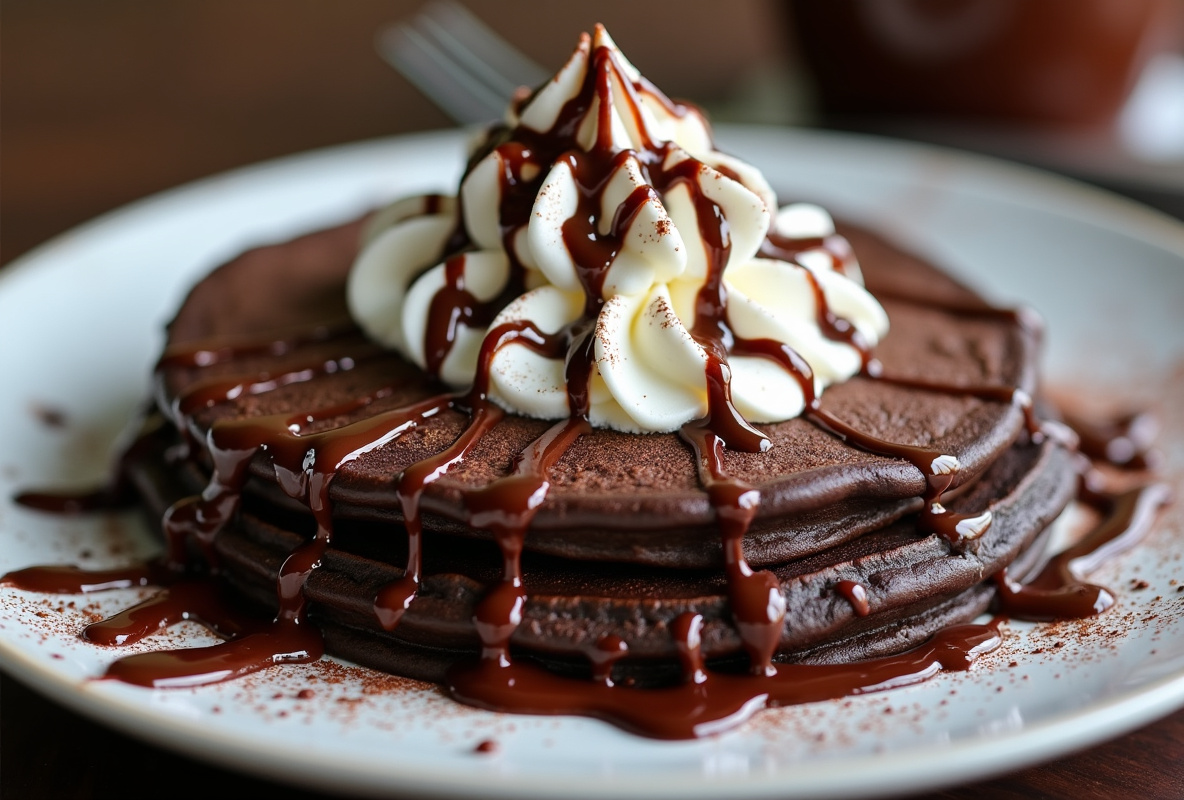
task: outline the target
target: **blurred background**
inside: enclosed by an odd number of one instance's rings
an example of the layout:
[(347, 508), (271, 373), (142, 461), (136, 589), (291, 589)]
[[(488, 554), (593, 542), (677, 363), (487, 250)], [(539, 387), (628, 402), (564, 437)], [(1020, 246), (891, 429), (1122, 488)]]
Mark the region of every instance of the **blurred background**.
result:
[[(417, 0), (172, 0), (163, 3), (144, 0), (4, 0), (2, 7), (2, 87), (0, 117), (0, 262), (6, 262), (59, 231), (144, 195), (235, 166), (326, 145), (450, 125), (452, 121), (378, 56), (373, 42), (381, 27), (413, 15), (424, 3)], [(738, 0), (722, 15), (718, 4), (703, 0), (674, 3), (607, 0), (594, 5), (503, 0), (470, 5), (487, 24), (540, 63), (557, 69), (571, 52), (581, 32), (602, 21), (644, 72), (669, 94), (708, 103), (728, 101), (753, 69), (778, 69), (788, 50), (776, 4), (770, 0)]]
[[(812, 126), (883, 134), (973, 149), (1045, 167), (1113, 189), (1184, 218), (1184, 0), (733, 0), (726, 5), (706, 0), (603, 0), (587, 3), (469, 0), (477, 16), (534, 60), (553, 70), (565, 60), (581, 32), (602, 21), (631, 60), (664, 92), (705, 106), (717, 121)], [(378, 31), (419, 11), (424, 0), (103, 0), (2, 0), (0, 15), (0, 266), (83, 221), (152, 193), (238, 166), (323, 146), (451, 125), (453, 121), (377, 55)], [(180, 773), (194, 792), (269, 795), (276, 787), (157, 750), (73, 715), (0, 675), (4, 797), (153, 797), (153, 777), (175, 784)], [(984, 785), (941, 793), (941, 797), (1103, 796), (1124, 789), (1139, 797), (1176, 797), (1184, 771), (1184, 711), (1099, 748)], [(148, 778), (129, 787), (128, 771)], [(291, 799), (320, 796), (285, 789)]]
[[(470, 2), (478, 17), (540, 64), (554, 69), (567, 57), (580, 31), (602, 21), (642, 72), (670, 95), (703, 104), (717, 120), (838, 127), (952, 144), (1047, 166), (1127, 193), (1184, 217), (1184, 0), (733, 0), (725, 9), (707, 0), (604, 0), (594, 3)], [(0, 144), (0, 265), (70, 227), (141, 196), (236, 166), (326, 145), (450, 125), (450, 119), (376, 55), (375, 36), (384, 26), (415, 14), (423, 0), (172, 0), (164, 4), (145, 0), (5, 0), (0, 8)]]

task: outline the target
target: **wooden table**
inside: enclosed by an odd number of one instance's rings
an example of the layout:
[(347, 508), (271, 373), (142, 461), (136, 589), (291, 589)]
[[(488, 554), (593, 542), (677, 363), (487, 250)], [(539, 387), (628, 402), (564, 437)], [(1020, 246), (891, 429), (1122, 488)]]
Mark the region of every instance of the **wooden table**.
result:
[[(446, 125), (443, 115), (373, 56), (370, 37), (381, 24), (407, 15), (419, 2), (292, 3), (287, 0), (178, 0), (164, 5), (115, 0), (103, 3), (4, 1), (0, 219), (0, 263), (6, 263), (45, 239), (104, 211), (150, 193), (227, 168), (323, 145)], [(294, 800), (325, 797), (195, 762), (116, 733), (60, 707), (0, 675), (0, 794), (7, 798), (148, 798), (176, 789), (180, 796), (281, 796)], [(947, 791), (928, 797), (1184, 797), (1184, 711), (1080, 754), (992, 781)], [(726, 24), (709, 18), (707, 0), (679, 4), (685, 37), (712, 35), (722, 61), (706, 64), (689, 49), (662, 43), (628, 26), (639, 5), (623, 0), (598, 4), (597, 13), (651, 78), (677, 96), (717, 91), (747, 58), (778, 57), (784, 50), (766, 2), (741, 3)], [(587, 13), (550, 4), (542, 13), (524, 0), (500, 3), (502, 18), (493, 22), (543, 62), (559, 63), (578, 30), (596, 20)], [(643, 13), (661, 24), (673, 3), (651, 3)], [(526, 31), (522, 18), (562, 34), (557, 38)]]

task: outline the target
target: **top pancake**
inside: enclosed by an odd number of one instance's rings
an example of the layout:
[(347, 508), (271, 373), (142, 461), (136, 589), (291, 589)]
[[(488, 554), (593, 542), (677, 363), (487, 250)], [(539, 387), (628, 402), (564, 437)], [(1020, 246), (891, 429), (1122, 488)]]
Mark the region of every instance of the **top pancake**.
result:
[[(719, 565), (722, 551), (714, 512), (699, 482), (690, 448), (675, 434), (631, 434), (600, 429), (580, 438), (550, 472), (551, 489), (526, 538), (527, 549), (565, 557), (699, 568)], [(918, 508), (926, 478), (908, 462), (864, 452), (800, 419), (760, 427), (774, 444), (766, 453), (726, 452), (728, 473), (761, 489), (762, 505), (745, 542), (745, 555), (754, 566), (788, 561), (846, 542)], [(858, 255), (867, 285), (887, 309), (893, 328), (874, 352), (888, 375), (956, 385), (998, 384), (1034, 393), (1037, 344), (1034, 335), (1011, 315), (966, 312), (983, 306), (981, 299), (933, 267), (864, 230), (842, 228)], [(354, 223), (253, 250), (218, 268), (193, 289), (169, 329), (169, 347), (265, 341), (270, 337), (348, 321), (343, 287), (358, 246), (360, 223)], [(215, 420), (330, 407), (385, 385), (393, 392), (360, 410), (318, 424), (322, 428), (348, 423), (442, 391), (442, 386), (394, 353), (379, 353), (359, 332), (297, 347), (285, 354), (243, 357), (204, 368), (166, 367), (159, 374), (159, 402), (167, 405), (188, 387), (214, 377), (272, 375), (315, 360), (350, 355), (360, 362), (355, 369), (214, 405), (193, 417), (199, 443)], [(893, 442), (923, 446), (956, 456), (962, 465), (954, 486), (970, 483), (1007, 449), (1023, 429), (1022, 411), (1008, 403), (909, 389), (863, 377), (826, 389), (821, 407), (867, 434)], [(345, 518), (400, 521), (394, 481), (404, 468), (449, 446), (468, 418), (448, 410), (410, 432), (345, 464), (330, 484), (334, 513)], [(428, 488), (422, 500), (425, 528), (481, 537), (462, 523), (459, 487), (481, 486), (507, 473), (517, 455), (552, 423), (508, 415), (458, 466)], [(269, 457), (264, 451), (254, 458), (250, 491), (283, 506), (302, 508), (279, 491)]]

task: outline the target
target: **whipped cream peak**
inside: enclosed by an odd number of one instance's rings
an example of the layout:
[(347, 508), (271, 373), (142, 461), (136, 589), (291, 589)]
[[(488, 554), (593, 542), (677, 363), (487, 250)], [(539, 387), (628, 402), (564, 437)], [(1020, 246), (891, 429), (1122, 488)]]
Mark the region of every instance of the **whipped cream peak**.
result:
[(603, 26), (597, 25), (592, 35), (583, 34), (574, 52), (562, 69), (529, 98), (520, 110), (511, 109), (507, 116), (508, 124), (543, 134), (558, 132), (571, 137), (580, 150), (590, 151), (597, 147), (646, 151), (663, 142), (675, 141), (695, 155), (713, 150), (710, 128), (704, 116), (694, 107), (673, 102), (644, 78), (622, 53)]
[(402, 201), (376, 215), (346, 287), (352, 314), (367, 333), (458, 389), (474, 384), (509, 411), (541, 418), (586, 417), (592, 424), (630, 432), (670, 431), (702, 419), (731, 447), (762, 449), (768, 442), (748, 424), (780, 421), (798, 415), (826, 386), (857, 374), (889, 324), (882, 308), (863, 287), (857, 262), (826, 211), (798, 203), (778, 210), (777, 197), (755, 167), (715, 150), (709, 125), (697, 108), (672, 101), (641, 76), (601, 26), (596, 26), (552, 79), (510, 104), (505, 123), (491, 129), (477, 146), (455, 200), (436, 195)]

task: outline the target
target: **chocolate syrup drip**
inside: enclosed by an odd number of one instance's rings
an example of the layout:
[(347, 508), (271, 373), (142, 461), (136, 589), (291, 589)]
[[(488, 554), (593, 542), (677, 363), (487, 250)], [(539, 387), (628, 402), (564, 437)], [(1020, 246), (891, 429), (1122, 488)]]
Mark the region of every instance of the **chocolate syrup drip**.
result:
[(502, 291), (489, 302), (480, 301), (465, 288), (465, 273), (467, 255), (462, 253), (448, 258), (444, 263), (444, 284), (432, 298), (427, 319), (424, 348), (426, 371), (433, 375), (439, 375), (441, 367), (454, 345), (461, 325), (475, 330), (487, 328), (497, 314), (508, 302), (522, 293), (521, 279), (512, 277)]
[(439, 412), (439, 401), (433, 399), (383, 413), (340, 428), (309, 434), (302, 432), (310, 425), (354, 412), (393, 393), (394, 386), (385, 386), (342, 404), (303, 412), (274, 414), (260, 417), (220, 420), (211, 427), (206, 442), (213, 465), (210, 481), (201, 495), (180, 500), (166, 512), (163, 524), (169, 546), (169, 559), (180, 568), (186, 562), (185, 542), (191, 538), (199, 544), (210, 564), (218, 564), (212, 545), (217, 534), (237, 512), (249, 466), (259, 450), (266, 450), (280, 488), (292, 497), (305, 500), (318, 523), (318, 538), (329, 538), (328, 487), (338, 468), (358, 455), (391, 440), (416, 425), (420, 419)]
[(696, 295), (695, 321), (689, 332), (706, 354), (706, 372), (708, 397), (708, 414), (702, 422), (729, 448), (749, 452), (763, 452), (771, 446), (768, 438), (746, 421), (734, 406), (730, 393), (730, 368), (727, 362), (727, 346), (735, 339), (725, 320), (727, 302), (723, 276), (731, 250), (730, 231), (721, 209), (705, 195), (698, 182), (703, 166), (697, 162), (688, 159), (677, 164), (665, 177), (667, 187), (682, 183), (690, 186), (702, 239), (707, 256), (707, 271), (704, 283)]
[(256, 620), (246, 617), (225, 601), (219, 588), (212, 581), (200, 580), (171, 580), (161, 592), (111, 617), (89, 625), (82, 631), (82, 638), (100, 645), (117, 646), (132, 644), (182, 621), (194, 621), (225, 637), (235, 637), (264, 630), (266, 626)]
[(0, 578), (0, 583), (31, 591), (54, 593), (86, 593), (156, 584), (166, 586), (161, 592), (109, 618), (85, 627), (80, 636), (93, 643), (106, 646), (128, 646), (181, 621), (195, 621), (232, 641), (210, 647), (139, 654), (115, 660), (102, 676), (148, 687), (194, 686), (238, 677), (276, 663), (317, 660), (323, 652), (319, 631), (308, 625), (264, 623), (249, 616), (222, 598), (222, 590), (209, 579), (183, 579), (162, 560), (111, 569), (84, 570), (71, 566), (39, 566), (13, 572)]
[(671, 624), (687, 679), (675, 686), (641, 689), (561, 677), (532, 664), (517, 663), (500, 669), (484, 661), (477, 670), (449, 674), (448, 688), (452, 696), (470, 705), (497, 711), (543, 715), (579, 715), (598, 718), (640, 735), (662, 739), (684, 739), (714, 735), (736, 726), (763, 708), (812, 702), (897, 688), (928, 680), (942, 670), (966, 670), (976, 658), (996, 648), (1002, 642), (996, 628), (984, 625), (965, 625), (946, 628), (919, 647), (898, 655), (855, 663), (830, 665), (780, 665), (776, 674), (760, 677), (704, 669), (698, 638), (700, 616), (684, 614)]
[(134, 498), (121, 488), (113, 486), (80, 493), (26, 491), (13, 496), (13, 503), (27, 508), (50, 513), (65, 515), (77, 515), (99, 511), (113, 510), (129, 506), (134, 502)]
[(220, 377), (196, 382), (178, 394), (172, 405), (173, 419), (182, 421), (202, 409), (242, 397), (264, 394), (285, 386), (306, 382), (325, 375), (348, 371), (382, 356), (383, 350), (367, 343), (362, 345), (359, 352), (352, 352), (342, 356), (312, 360), (296, 365), (277, 375), (265, 372)]
[[(234, 639), (212, 647), (141, 654), (113, 662), (105, 677), (148, 686), (190, 686), (230, 679), (277, 663), (316, 660), (324, 652), (319, 631), (306, 621), (305, 584), (333, 539), (328, 488), (339, 467), (359, 454), (392, 439), (414, 426), (421, 418), (439, 412), (440, 402), (435, 398), (331, 430), (301, 435), (303, 427), (360, 408), (389, 392), (389, 388), (362, 397), (346, 405), (323, 408), (307, 414), (281, 414), (216, 422), (206, 440), (215, 467), (204, 494), (175, 503), (166, 513), (163, 524), (169, 546), (168, 565), (177, 571), (186, 568), (186, 540), (197, 541), (208, 563), (216, 567), (213, 540), (237, 511), (249, 464), (259, 449), (267, 450), (280, 487), (291, 496), (305, 501), (317, 523), (316, 535), (293, 551), (281, 565), (277, 579), (278, 614), (268, 626), (248, 632), (227, 608), (212, 603), (208, 592), (198, 588), (179, 590), (174, 586), (147, 602), (146, 619), (162, 627), (191, 617)], [(87, 636), (112, 626), (122, 637), (136, 620), (116, 617), (87, 629)]]
[(949, 489), (960, 466), (956, 457), (923, 447), (890, 442), (867, 434), (849, 425), (816, 405), (804, 414), (817, 426), (846, 442), (865, 451), (908, 461), (924, 475), (927, 487), (922, 497), (924, 505), (918, 516), (917, 529), (923, 533), (937, 533), (952, 544), (958, 544), (965, 540), (976, 539), (983, 535), (991, 523), (992, 516), (990, 510), (975, 514), (962, 514), (949, 511), (941, 503), (944, 493)]
[(837, 273), (850, 276), (854, 257), (849, 243), (845, 237), (835, 234), (824, 237), (793, 238), (769, 231), (759, 251), (761, 256), (792, 264), (803, 271), (811, 287), (815, 308), (815, 320), (823, 336), (833, 341), (848, 345), (858, 352), (865, 372), (876, 369), (871, 354), (871, 346), (850, 321), (838, 315), (831, 309), (821, 283), (816, 275), (799, 261), (798, 256), (808, 251), (820, 251), (829, 256), (832, 267)]
[(393, 630), (416, 595), (421, 577), (422, 551), (422, 521), (419, 509), (421, 496), (428, 485), (443, 476), (452, 467), (463, 460), (474, 444), (500, 421), (505, 412), (499, 408), (483, 401), (475, 410), (471, 422), (453, 444), (439, 454), (415, 463), (403, 471), (397, 483), (397, 495), (403, 515), (407, 537), (408, 555), (403, 578), (382, 588), (374, 601), (375, 614), (385, 629)]
[(744, 558), (743, 541), (761, 501), (759, 490), (726, 474), (723, 464), (724, 441), (705, 424), (690, 423), (681, 429), (680, 434), (694, 449), (701, 483), (706, 489), (716, 514), (716, 520), (721, 532), (730, 608), (754, 674), (773, 674), (772, 657), (779, 644), (786, 611), (786, 601), (777, 578), (770, 570), (753, 571)]
[(704, 684), (708, 679), (701, 647), (702, 616), (691, 612), (683, 612), (671, 622), (669, 628), (676, 645), (679, 659), (682, 667), (684, 685), (695, 686)]
[(568, 349), (565, 364), (565, 380), (567, 388), (570, 414), (575, 417), (587, 418), (591, 405), (591, 383), (595, 361), (595, 323), (581, 320), (569, 327), (571, 343)]
[(1090, 617), (1108, 610), (1116, 602), (1113, 594), (1105, 588), (1084, 582), (1077, 575), (1095, 570), (1102, 563), (1137, 544), (1148, 532), (1157, 512), (1170, 499), (1170, 492), (1165, 484), (1153, 484), (1117, 493), (1097, 492), (1083, 486), (1082, 498), (1104, 511), (1104, 518), (1076, 544), (1054, 557), (1035, 578), (1023, 585), (1010, 579), (1004, 569), (995, 575), (1000, 609), (1010, 617), (1038, 621)]
[[(196, 541), (210, 566), (218, 567), (213, 545), (218, 533), (236, 514), (249, 465), (260, 450), (267, 452), (279, 486), (292, 497), (305, 501), (318, 525), (314, 536), (287, 556), (277, 575), (278, 615), (268, 626), (246, 626), (232, 611), (215, 601), (206, 583), (176, 584), (138, 607), (87, 629), (85, 637), (114, 644), (131, 642), (159, 628), (186, 619), (195, 619), (232, 640), (212, 647), (138, 655), (115, 661), (105, 676), (143, 685), (193, 685), (227, 679), (277, 663), (314, 660), (324, 651), (319, 632), (306, 622), (304, 585), (333, 539), (328, 487), (342, 464), (414, 427), (420, 419), (437, 414), (452, 398), (432, 398), (339, 427), (314, 433), (303, 433), (308, 426), (347, 414), (389, 395), (395, 387), (382, 387), (349, 403), (296, 414), (280, 414), (215, 422), (206, 439), (214, 470), (203, 494), (175, 503), (162, 520), (168, 544), (167, 567), (176, 574), (187, 569), (187, 541)], [(236, 379), (199, 385), (188, 397), (200, 397), (202, 402), (181, 400), (175, 410), (198, 407), (234, 391), (229, 386), (248, 385), (260, 394), (290, 382), (349, 368), (357, 359), (341, 357), (289, 374), (287, 380), (273, 380), (263, 375), (248, 383)], [(234, 352), (257, 353), (263, 345), (245, 346)], [(222, 350), (218, 360), (232, 357)], [(211, 352), (197, 348), (189, 353)]]
[(811, 286), (815, 302), (815, 318), (823, 335), (830, 340), (846, 344), (856, 350), (860, 355), (862, 367), (866, 372), (872, 365), (871, 347), (865, 338), (851, 322), (833, 312), (818, 278), (809, 268), (799, 265), (799, 269), (803, 270)]
[(797, 264), (799, 255), (808, 251), (819, 251), (825, 253), (830, 259), (832, 268), (840, 274), (851, 276), (855, 258), (849, 242), (843, 235), (833, 234), (821, 237), (790, 237), (770, 229), (758, 252), (761, 257)]
[(473, 620), (482, 644), (481, 658), (477, 665), (459, 664), (450, 671), (450, 677), (485, 669), (492, 665), (502, 669), (511, 666), (509, 647), (510, 639), (520, 623), (527, 596), (522, 583), (520, 559), (527, 528), (551, 488), (546, 473), (579, 437), (591, 429), (586, 419), (573, 417), (553, 425), (520, 454), (510, 474), (482, 488), (466, 493), (465, 506), (470, 524), (493, 534), (503, 559), (502, 580), (490, 590), (477, 606)]
[(0, 585), (6, 585), (31, 592), (70, 594), (86, 594), (94, 592), (159, 584), (171, 579), (174, 573), (161, 562), (154, 561), (116, 568), (91, 570), (71, 565), (58, 565), (36, 566), (11, 572), (0, 577)]
[(282, 356), (300, 347), (332, 340), (357, 333), (357, 328), (352, 322), (344, 321), (336, 324), (318, 326), (312, 329), (299, 331), (287, 336), (259, 337), (222, 343), (204, 342), (169, 346), (158, 361), (156, 368), (157, 372), (174, 368), (205, 368), (217, 364), (254, 356)]
[[(991, 513), (987, 511), (977, 514), (961, 514), (948, 511), (941, 503), (942, 495), (952, 486), (954, 475), (960, 467), (956, 457), (926, 448), (886, 441), (860, 431), (821, 408), (820, 400), (814, 392), (812, 371), (807, 363), (791, 347), (772, 340), (737, 340), (735, 352), (769, 359), (781, 366), (799, 385), (805, 404), (803, 416), (819, 428), (864, 451), (910, 461), (925, 477), (927, 487), (922, 497), (924, 505), (918, 516), (918, 530), (924, 534), (935, 533), (955, 544), (982, 536), (991, 524)], [(961, 391), (958, 387), (943, 387), (947, 391)]]
[(836, 589), (851, 605), (856, 614), (861, 617), (867, 616), (870, 612), (870, 604), (866, 589), (859, 583), (848, 580), (840, 580), (836, 585)]
[(478, 369), (473, 386), (467, 394), (437, 399), (441, 411), (445, 405), (468, 409), (471, 416), (469, 424), (449, 448), (434, 456), (411, 465), (399, 476), (397, 492), (406, 530), (408, 555), (402, 578), (383, 587), (374, 600), (375, 615), (386, 630), (393, 630), (416, 596), (421, 578), (422, 560), (422, 521), (419, 508), (422, 496), (428, 485), (444, 476), (450, 468), (461, 462), (475, 443), (503, 418), (505, 412), (488, 401), (488, 391), (493, 358), (502, 347), (512, 344), (520, 344), (544, 355), (555, 357), (562, 350), (562, 338), (543, 334), (529, 321), (517, 321), (500, 325), (485, 336), (478, 358)]
[(1032, 398), (1028, 393), (1016, 387), (994, 384), (978, 384), (962, 385), (906, 378), (888, 375), (877, 369), (874, 375), (867, 375), (885, 383), (919, 390), (964, 397), (972, 397), (987, 401), (1012, 404), (1023, 413), (1026, 431), (1033, 442), (1039, 442), (1049, 437), (1070, 448), (1077, 446), (1078, 440), (1073, 426), (1068, 427), (1052, 421), (1040, 420), (1036, 414)]
[(1073, 415), (1067, 415), (1067, 424), (1079, 435), (1079, 450), (1095, 462), (1101, 462), (1128, 469), (1142, 470), (1154, 468), (1160, 459), (1153, 449), (1154, 441), (1159, 429), (1158, 420), (1147, 411), (1125, 415), (1112, 420), (1098, 421), (1089, 420)]
[(628, 645), (622, 638), (614, 634), (609, 634), (600, 637), (593, 647), (587, 649), (586, 654), (592, 666), (592, 677), (594, 681), (608, 687), (615, 685), (612, 676), (612, 670), (615, 664), (628, 654)]
[(210, 646), (142, 653), (118, 659), (109, 666), (102, 678), (153, 688), (185, 688), (232, 680), (280, 663), (304, 663), (319, 660), (325, 651), (319, 630), (313, 625), (284, 625), (276, 624), (263, 631)]

